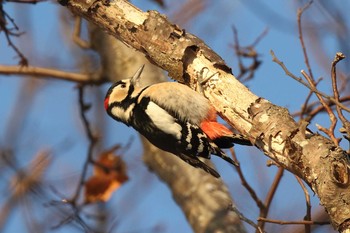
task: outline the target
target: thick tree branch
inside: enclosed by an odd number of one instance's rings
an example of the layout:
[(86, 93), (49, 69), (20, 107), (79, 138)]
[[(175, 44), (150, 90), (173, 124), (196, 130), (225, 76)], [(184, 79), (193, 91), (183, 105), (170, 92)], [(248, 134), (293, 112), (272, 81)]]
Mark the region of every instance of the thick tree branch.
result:
[(337, 230), (344, 231), (350, 228), (350, 213), (349, 164), (348, 155), (327, 138), (305, 131), (305, 127), (299, 127), (287, 110), (272, 104), (268, 101), (258, 97), (252, 93), (232, 76), (231, 71), (226, 65), (223, 60), (199, 39), (172, 24), (162, 15), (154, 11), (143, 12), (124, 0), (118, 0), (108, 3), (100, 1), (91, 2), (86, 0), (76, 1), (65, 0), (59, 3), (67, 6), (71, 11), (82, 16), (98, 25), (127, 44), (144, 53), (151, 61), (169, 72), (171, 77), (187, 84), (194, 88), (198, 87), (196, 79), (211, 77), (202, 88), (205, 95), (228, 122), (241, 132), (248, 135), (263, 152), (281, 166), (302, 178), (313, 190), (319, 197), (322, 204), (330, 216), (333, 225)]

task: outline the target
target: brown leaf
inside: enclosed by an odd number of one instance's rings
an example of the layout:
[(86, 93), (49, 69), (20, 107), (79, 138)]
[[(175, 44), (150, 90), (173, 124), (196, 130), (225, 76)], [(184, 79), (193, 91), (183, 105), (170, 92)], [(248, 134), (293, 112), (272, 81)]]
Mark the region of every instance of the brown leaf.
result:
[(121, 158), (122, 157), (118, 156), (111, 152), (105, 152), (107, 153), (102, 153), (99, 158), (95, 163), (94, 170), (94, 175), (105, 175), (110, 173), (114, 173), (117, 177), (121, 174), (126, 174), (126, 166), (124, 162)]
[(124, 162), (121, 157), (116, 155), (110, 151), (102, 153), (97, 161), (94, 162), (94, 173), (92, 177), (85, 182), (85, 203), (92, 203), (100, 201), (105, 202), (109, 200), (112, 195), (122, 184), (128, 180), (128, 177), (126, 173), (127, 168)]
[(119, 182), (106, 176), (92, 176), (85, 184), (85, 203), (92, 203), (100, 201), (101, 202), (105, 202), (109, 200), (113, 193), (115, 191), (120, 187), (123, 182)]

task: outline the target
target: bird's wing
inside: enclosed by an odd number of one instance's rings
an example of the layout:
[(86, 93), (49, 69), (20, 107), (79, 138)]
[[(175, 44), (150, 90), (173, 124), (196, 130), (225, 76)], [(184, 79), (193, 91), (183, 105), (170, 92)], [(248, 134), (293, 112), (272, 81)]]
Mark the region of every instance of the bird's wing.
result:
[(212, 107), (209, 102), (205, 97), (186, 86), (182, 84), (170, 82), (160, 83), (152, 85), (142, 91), (142, 92), (138, 98), (139, 102), (143, 97), (148, 97), (152, 101), (165, 110), (174, 117), (184, 122), (191, 122), (191, 123), (199, 126), (201, 122), (211, 114)]
[(181, 136), (182, 126), (178, 123), (177, 119), (173, 116), (167, 111), (162, 108), (156, 103), (152, 101), (149, 101), (145, 110), (146, 113), (155, 126), (163, 132), (167, 134), (172, 135), (178, 140), (180, 140)]

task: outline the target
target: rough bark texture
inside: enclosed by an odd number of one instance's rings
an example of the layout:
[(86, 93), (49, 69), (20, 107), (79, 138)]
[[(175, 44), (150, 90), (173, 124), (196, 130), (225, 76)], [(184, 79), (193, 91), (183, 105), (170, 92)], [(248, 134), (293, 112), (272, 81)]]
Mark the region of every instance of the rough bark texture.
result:
[[(142, 137), (142, 142), (144, 146), (144, 161), (151, 170), (156, 173), (159, 178), (167, 184), (175, 200), (183, 211), (191, 226), (195, 232), (233, 232), (242, 233), (246, 232), (240, 219), (229, 207), (234, 204), (231, 196), (222, 180), (214, 178), (209, 174), (190, 166), (174, 156), (155, 147)], [(114, 82), (131, 76), (135, 73), (135, 69), (143, 64), (147, 65), (142, 75), (141, 84), (144, 86), (167, 80), (166, 79), (161, 69), (148, 63), (144, 55), (127, 47), (118, 40), (104, 32), (94, 25), (89, 25), (91, 47), (100, 55), (101, 68), (100, 73), (101, 78)]]
[(73, 12), (82, 16), (98, 25), (127, 44), (144, 53), (151, 61), (169, 72), (170, 76), (195, 88), (197, 87), (197, 78), (211, 77), (203, 87), (204, 94), (228, 122), (237, 129), (250, 137), (263, 152), (277, 163), (300, 177), (307, 182), (317, 195), (328, 213), (335, 229), (342, 231), (349, 229), (350, 213), (349, 164), (348, 156), (342, 149), (337, 147), (329, 140), (317, 134), (305, 132), (305, 127), (299, 127), (286, 110), (257, 97), (235, 79), (221, 58), (212, 51), (199, 39), (167, 21), (166, 17), (154, 11), (143, 12), (123, 0), (117, 0), (108, 4), (101, 1), (83, 1), (64, 1), (60, 3), (67, 6)]
[(298, 125), (292, 118), (287, 110), (272, 104), (265, 99), (259, 99), (248, 109), (255, 129), (250, 131), (250, 135), (256, 138), (256, 144), (267, 155), (279, 164), (300, 177), (308, 184), (318, 196), (322, 205), (324, 206), (332, 221), (333, 225), (337, 230), (342, 231), (348, 228), (348, 223), (350, 212), (349, 168), (349, 159), (347, 155), (341, 148), (337, 147), (328, 139), (320, 135), (305, 131), (305, 128)]

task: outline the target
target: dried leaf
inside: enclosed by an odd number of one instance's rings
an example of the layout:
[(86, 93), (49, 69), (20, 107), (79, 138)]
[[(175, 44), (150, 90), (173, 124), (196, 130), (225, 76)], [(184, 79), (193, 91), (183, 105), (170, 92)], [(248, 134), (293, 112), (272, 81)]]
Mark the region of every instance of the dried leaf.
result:
[(119, 182), (106, 176), (92, 176), (85, 184), (85, 203), (92, 203), (100, 201), (100, 202), (104, 202), (108, 201), (114, 192), (115, 191), (121, 186), (122, 182)]
[(94, 168), (94, 173), (92, 177), (85, 182), (85, 203), (92, 203), (100, 201), (105, 202), (109, 200), (112, 195), (122, 184), (128, 180), (128, 177), (126, 173), (127, 168), (124, 162), (121, 157), (116, 155), (110, 151), (102, 153), (99, 158), (95, 163)]
[(117, 173), (122, 173), (126, 174), (126, 166), (121, 157), (116, 155), (113, 153), (109, 151), (110, 152), (102, 153), (99, 158), (95, 163), (94, 170), (94, 175), (97, 175), (116, 172)]

